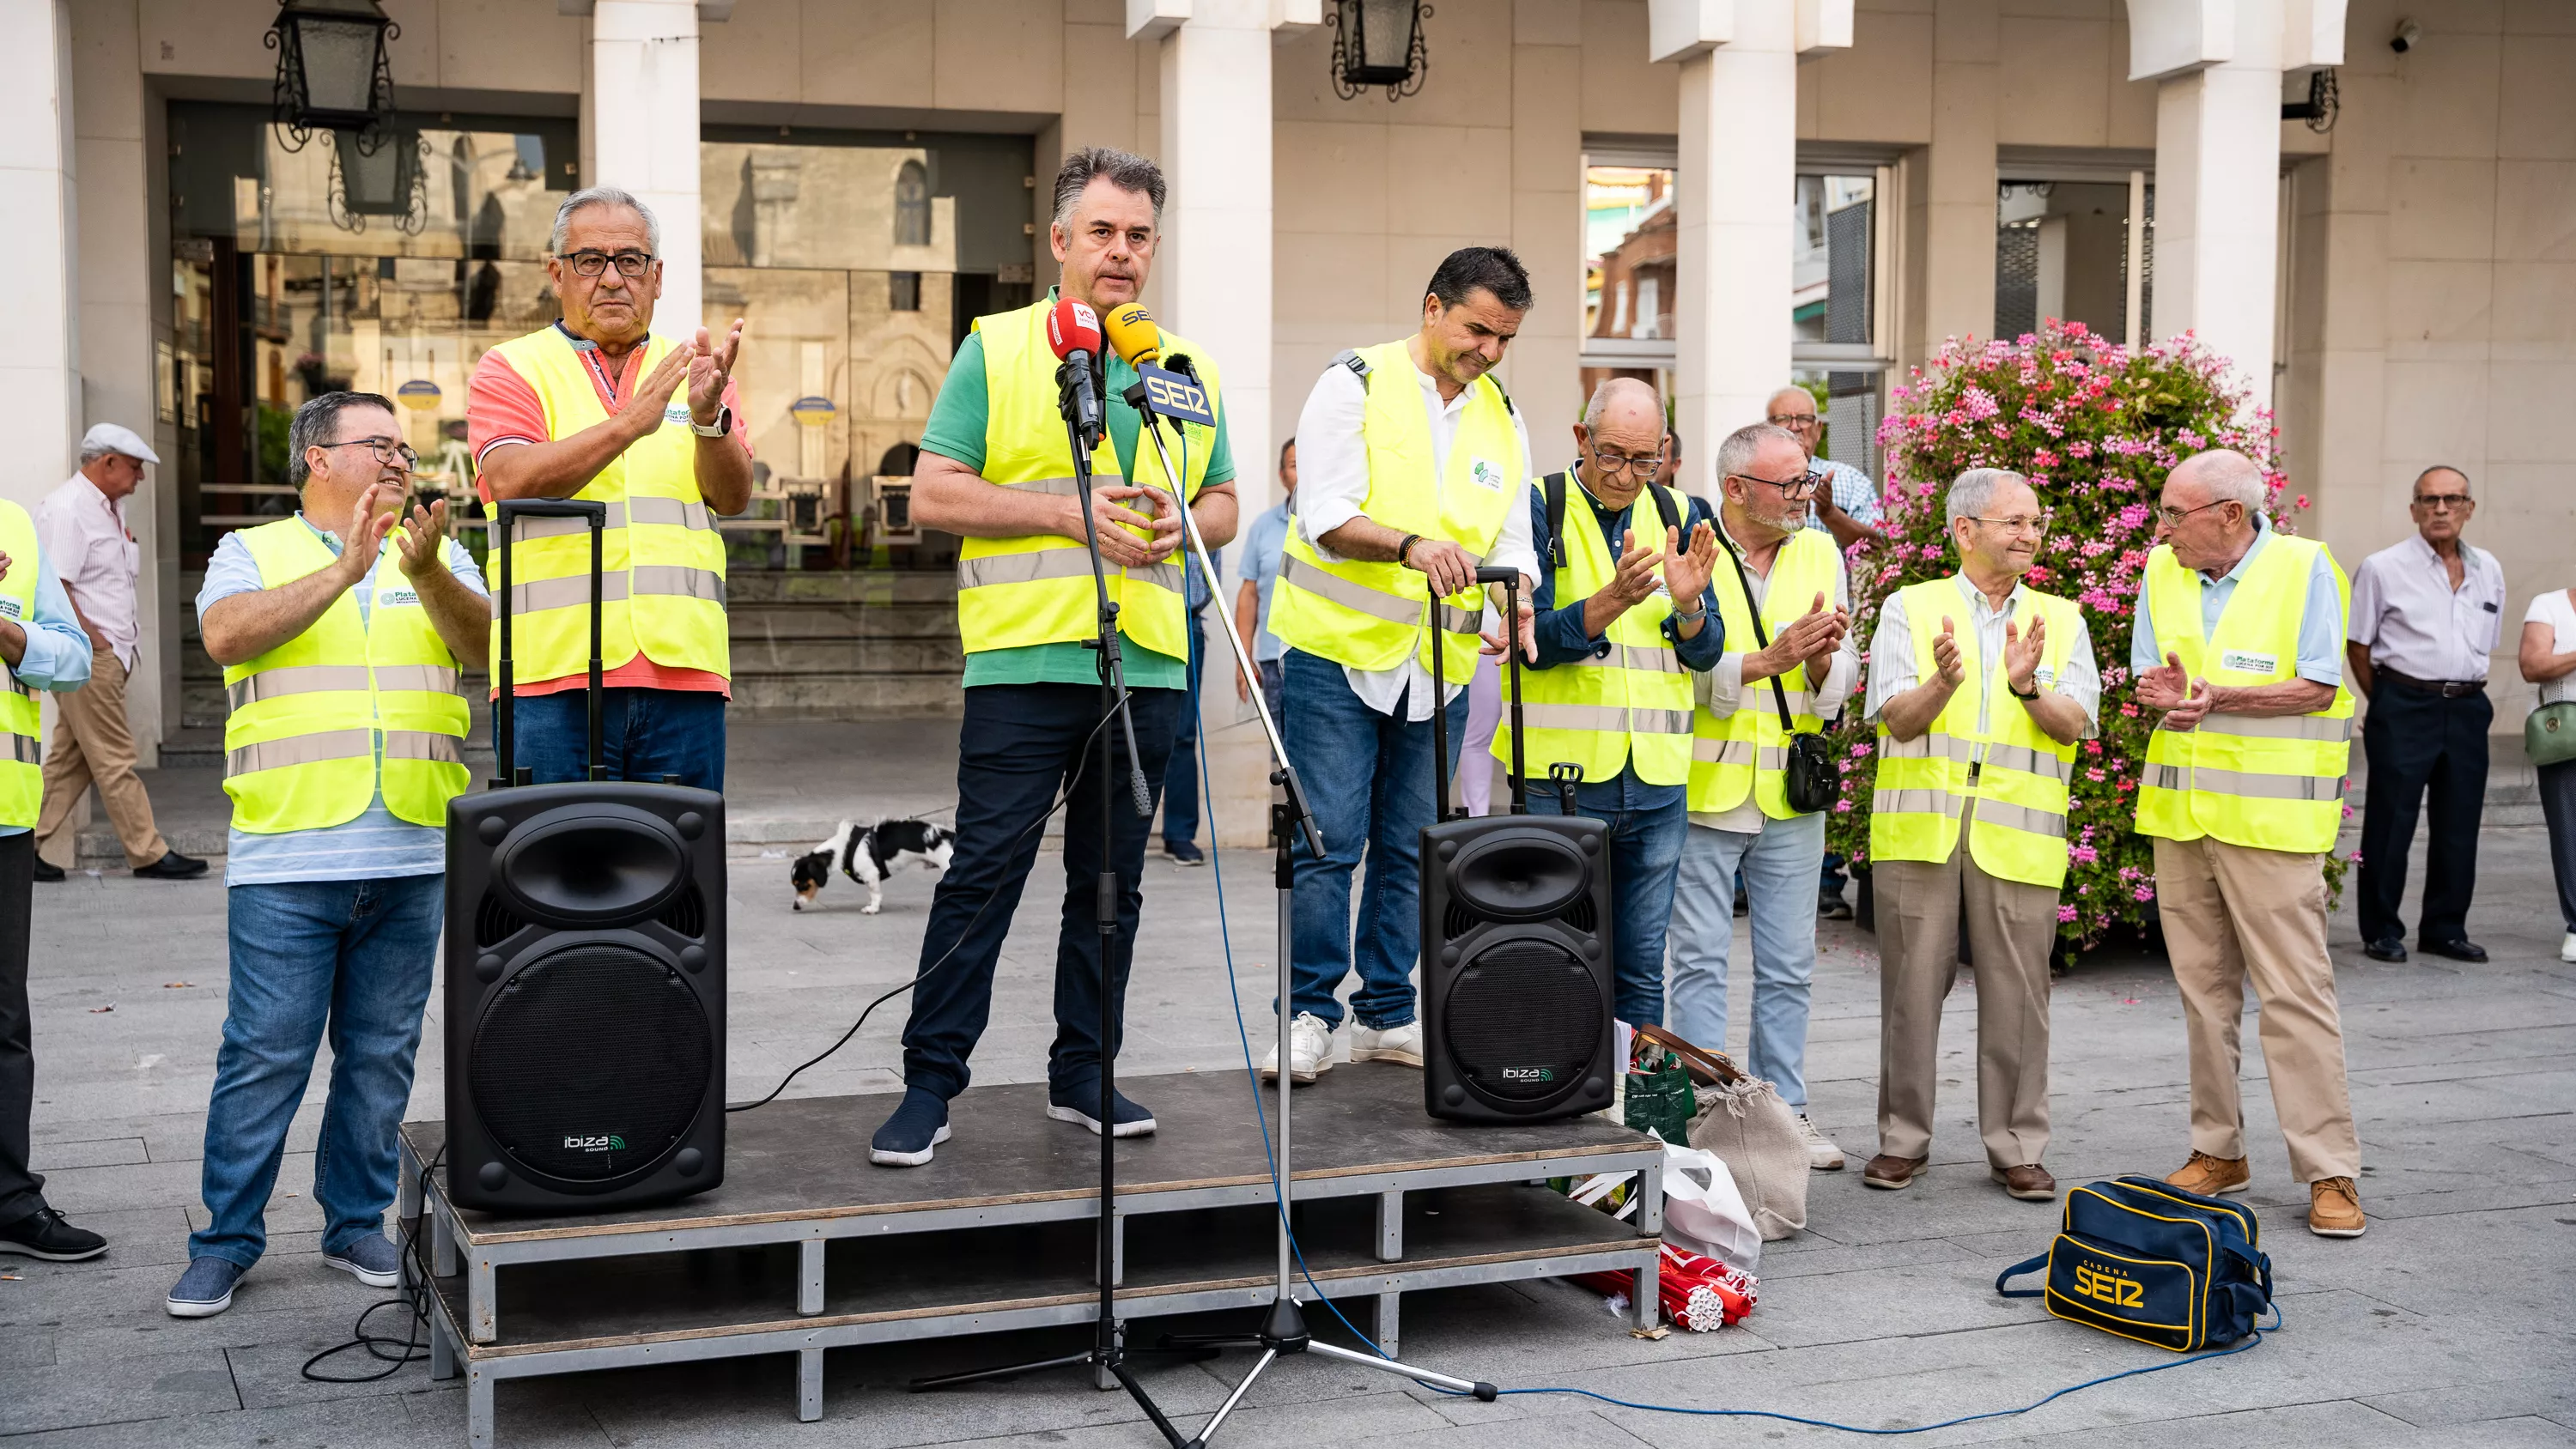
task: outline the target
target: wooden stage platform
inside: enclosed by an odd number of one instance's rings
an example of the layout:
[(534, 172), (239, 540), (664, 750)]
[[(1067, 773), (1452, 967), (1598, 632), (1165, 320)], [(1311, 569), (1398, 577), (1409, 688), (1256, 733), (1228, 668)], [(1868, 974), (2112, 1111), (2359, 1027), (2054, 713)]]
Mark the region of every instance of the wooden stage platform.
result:
[[(762, 1353), (797, 1353), (800, 1419), (819, 1419), (825, 1348), (1091, 1322), (1096, 1302), (1097, 1139), (1078, 1126), (1046, 1119), (1042, 1084), (972, 1088), (950, 1104), (954, 1137), (925, 1168), (890, 1170), (867, 1163), (867, 1140), (898, 1099), (890, 1094), (781, 1100), (731, 1119), (723, 1187), (676, 1204), (591, 1215), (508, 1218), (451, 1208), (440, 1172), (422, 1198), (420, 1164), (437, 1162), (446, 1134), (440, 1121), (404, 1124), (401, 1216), (420, 1221), (433, 1292), (432, 1375), (467, 1377), (469, 1443), (494, 1444), (494, 1387), (500, 1379)], [(1372, 1062), (1340, 1066), (1295, 1094), (1294, 1222), (1307, 1267), (1329, 1298), (1375, 1300), (1374, 1337), (1396, 1353), (1402, 1291), (1609, 1270), (1637, 1272), (1640, 1325), (1651, 1324), (1661, 1209), (1659, 1144), (1592, 1116), (1527, 1126), (1460, 1126), (1426, 1116), (1418, 1071)], [(1122, 1077), (1121, 1089), (1156, 1112), (1158, 1133), (1119, 1142), (1114, 1278), (1123, 1319), (1266, 1305), (1275, 1292), (1275, 1210), (1250, 1088), (1240, 1071)], [(1534, 1184), (1548, 1177), (1637, 1170), (1645, 1187), (1636, 1224), (1623, 1223)], [(1129, 1219), (1161, 1218), (1131, 1237)]]

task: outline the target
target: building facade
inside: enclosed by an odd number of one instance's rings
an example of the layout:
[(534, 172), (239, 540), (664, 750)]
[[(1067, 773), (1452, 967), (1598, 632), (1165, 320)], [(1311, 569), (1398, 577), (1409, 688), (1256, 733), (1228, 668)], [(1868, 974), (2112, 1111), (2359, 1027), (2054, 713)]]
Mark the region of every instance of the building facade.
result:
[[(1444, 0), (1422, 24), (1424, 70), (1413, 94), (1337, 93), (1331, 2), (1275, 0), (386, 0), (399, 143), (368, 155), (325, 132), (296, 150), (271, 122), (267, 0), (13, 0), (0, 7), (12, 356), (0, 362), (35, 434), (0, 463), (0, 490), (28, 502), (68, 475), (83, 427), (112, 420), (144, 430), (164, 457), (134, 513), (146, 569), (146, 657), (131, 696), (141, 737), (182, 742), (219, 723), (220, 697), (192, 682), (186, 602), (214, 537), (284, 510), (283, 419), (313, 389), (348, 385), (397, 395), (433, 486), (468, 496), (463, 384), (481, 350), (553, 315), (541, 268), (553, 203), (576, 184), (622, 184), (657, 206), (669, 272), (661, 324), (751, 319), (740, 376), (761, 467), (761, 504), (729, 533), (747, 678), (738, 703), (773, 714), (953, 709), (955, 652), (943, 540), (907, 529), (899, 481), (963, 324), (1047, 285), (1046, 180), (1064, 150), (1105, 143), (1157, 155), (1173, 187), (1149, 304), (1223, 360), (1237, 457), (1270, 458), (1333, 353), (1408, 332), (1433, 264), (1461, 243), (1512, 244), (1541, 289), (1502, 375), (1552, 465), (1592, 378), (1624, 371), (1665, 385), (1703, 490), (1714, 443), (1793, 378), (1827, 398), (1830, 452), (1876, 472), (1868, 440), (1891, 382), (1951, 337), (2009, 335), (2057, 315), (2133, 340), (2196, 331), (2277, 408), (2289, 472), (2347, 563), (2403, 535), (2410, 478), (2436, 460), (2467, 468), (2486, 506), (2479, 532), (2521, 600), (2576, 570), (2576, 443), (2550, 421), (2576, 367), (2576, 2), (2524, 0), (2422, 7), (2403, 53), (2389, 0)], [(2324, 73), (2339, 96), (2329, 127), (2280, 118)]]

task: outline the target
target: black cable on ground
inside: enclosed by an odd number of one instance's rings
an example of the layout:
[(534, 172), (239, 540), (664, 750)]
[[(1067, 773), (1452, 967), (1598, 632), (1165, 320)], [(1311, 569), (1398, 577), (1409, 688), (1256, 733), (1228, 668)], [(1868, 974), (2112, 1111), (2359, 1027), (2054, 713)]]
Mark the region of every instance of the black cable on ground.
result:
[[(303, 1379), (323, 1383), (350, 1384), (374, 1382), (389, 1377), (405, 1365), (429, 1356), (422, 1335), (429, 1318), (429, 1288), (424, 1270), (395, 1297), (378, 1301), (359, 1313), (350, 1340), (318, 1352), (305, 1361), (299, 1370)], [(374, 1372), (355, 1376), (339, 1376), (314, 1372), (318, 1364), (341, 1354), (362, 1349), (386, 1366)], [(401, 1340), (369, 1332), (368, 1321), (378, 1312), (399, 1306), (411, 1309), (405, 1338)], [(402, 1239), (400, 1251), (403, 1264), (426, 1268), (417, 1255), (418, 1242), (414, 1228), (407, 1223), (399, 1227)], [(414, 1184), (428, 1214), (429, 1180), (444, 1159), (444, 1145), (420, 1171)]]

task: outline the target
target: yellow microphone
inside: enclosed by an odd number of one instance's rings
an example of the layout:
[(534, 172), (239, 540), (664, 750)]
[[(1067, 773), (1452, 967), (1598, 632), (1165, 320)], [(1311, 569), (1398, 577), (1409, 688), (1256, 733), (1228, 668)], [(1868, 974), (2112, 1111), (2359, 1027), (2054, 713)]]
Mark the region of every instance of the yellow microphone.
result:
[(1160, 357), (1161, 337), (1158, 326), (1147, 309), (1140, 304), (1128, 303), (1109, 310), (1101, 316), (1106, 341), (1115, 354), (1132, 365), (1157, 363)]

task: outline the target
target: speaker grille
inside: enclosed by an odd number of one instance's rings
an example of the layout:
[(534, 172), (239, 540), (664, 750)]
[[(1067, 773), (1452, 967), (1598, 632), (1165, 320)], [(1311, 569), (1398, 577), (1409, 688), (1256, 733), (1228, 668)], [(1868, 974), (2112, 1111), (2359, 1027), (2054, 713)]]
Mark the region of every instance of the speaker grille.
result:
[(1444, 1000), (1442, 1023), (1446, 1046), (1462, 1075), (1481, 1093), (1501, 1101), (1536, 1102), (1562, 1094), (1591, 1065), (1603, 1025), (1603, 1003), (1592, 973), (1565, 943), (1551, 935), (1513, 935), (1478, 951), (1460, 970)]
[(480, 899), (475, 922), (475, 937), (478, 947), (489, 947), (500, 943), (524, 929), (526, 923), (499, 900), (497, 894), (487, 890)]
[(606, 1181), (648, 1165), (674, 1148), (703, 1105), (713, 1066), (713, 1041), (705, 1010), (677, 972), (641, 950), (593, 941), (556, 951), (519, 970), (487, 1003), (472, 1037), (469, 1077), (475, 1111), (497, 1147), (529, 1171), (574, 1183)]

